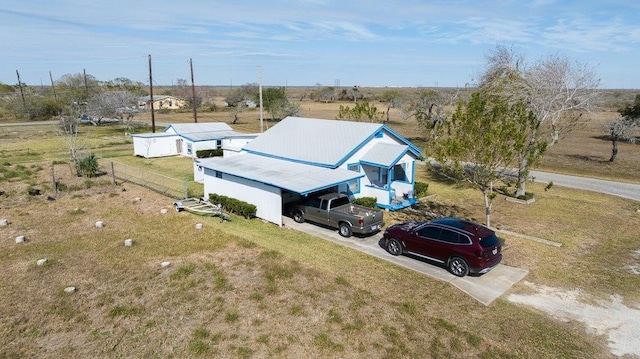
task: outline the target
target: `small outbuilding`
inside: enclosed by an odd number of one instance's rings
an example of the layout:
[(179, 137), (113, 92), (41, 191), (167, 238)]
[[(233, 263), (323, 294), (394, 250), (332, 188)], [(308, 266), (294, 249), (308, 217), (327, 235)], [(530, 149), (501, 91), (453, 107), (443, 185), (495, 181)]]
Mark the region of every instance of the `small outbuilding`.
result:
[(167, 156), (180, 155), (193, 158), (197, 158), (197, 151), (204, 150), (209, 150), (222, 149), (225, 143), (229, 148), (229, 156), (234, 152), (238, 152), (238, 148), (254, 139), (258, 134), (247, 134), (235, 132), (228, 124), (219, 122), (212, 122), (210, 123), (193, 123), (171, 124), (166, 127), (162, 133), (154, 133), (132, 134), (134, 149), (134, 155), (147, 158), (151, 158)]

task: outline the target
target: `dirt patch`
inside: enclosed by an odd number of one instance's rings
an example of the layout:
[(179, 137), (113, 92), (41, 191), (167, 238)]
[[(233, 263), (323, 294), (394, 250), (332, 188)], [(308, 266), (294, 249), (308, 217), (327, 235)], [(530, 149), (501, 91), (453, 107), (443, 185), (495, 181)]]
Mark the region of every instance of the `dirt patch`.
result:
[(607, 336), (611, 352), (615, 355), (620, 356), (631, 355), (640, 357), (640, 304), (630, 307), (624, 304), (623, 298), (618, 295), (611, 295), (608, 300), (591, 300), (586, 294), (579, 290), (572, 290), (568, 291), (550, 287), (537, 285), (529, 282), (523, 282), (529, 287), (535, 290), (536, 294), (510, 294), (507, 299), (512, 302), (528, 305), (545, 312), (561, 320), (568, 321), (578, 321), (583, 323), (597, 334)]

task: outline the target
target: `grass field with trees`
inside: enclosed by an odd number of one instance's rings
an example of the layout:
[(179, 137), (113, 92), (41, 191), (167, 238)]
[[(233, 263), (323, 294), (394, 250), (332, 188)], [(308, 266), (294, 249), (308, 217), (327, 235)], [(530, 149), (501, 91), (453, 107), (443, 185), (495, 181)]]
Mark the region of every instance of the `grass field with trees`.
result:
[[(0, 126), (0, 218), (8, 219), (8, 225), (0, 228), (0, 265), (3, 269), (0, 284), (0, 357), (14, 358), (149, 357), (178, 358), (221, 357), (249, 358), (271, 357), (430, 358), (612, 358), (605, 336), (596, 335), (580, 322), (563, 322), (539, 311), (501, 298), (487, 308), (448, 284), (318, 238), (263, 222), (234, 216), (230, 222), (170, 211), (172, 199), (129, 183), (112, 184), (109, 176), (78, 177), (70, 161), (68, 143), (56, 125), (32, 126)], [(504, 264), (530, 270), (524, 281), (561, 289), (580, 290), (587, 302), (620, 295), (628, 305), (640, 302), (640, 276), (632, 269), (640, 267), (640, 206), (637, 202), (589, 192), (529, 183), (527, 189), (536, 193), (536, 203), (526, 206), (497, 199), (492, 211), (492, 226), (563, 243), (560, 248), (505, 235)], [(640, 166), (639, 145), (622, 142), (616, 162), (608, 162), (612, 146), (601, 124), (616, 116), (617, 103), (632, 101), (633, 92), (605, 92), (608, 103), (548, 150), (536, 169), (637, 182)], [(94, 126), (84, 124), (78, 128), (78, 150), (94, 154), (102, 166), (111, 159), (184, 180), (193, 169), (190, 158), (136, 159), (124, 124)], [(421, 165), (418, 179), (429, 184), (430, 199), (419, 204), (428, 211), (482, 221), (485, 209), (473, 187), (441, 180)], [(212, 88), (216, 111), (199, 113), (198, 121), (228, 121), (238, 131), (257, 132), (260, 127), (258, 110), (248, 109), (240, 113), (221, 107), (226, 89)], [(381, 110), (390, 111), (389, 127), (424, 147), (425, 123), (403, 117), (399, 110), (374, 99), (386, 89), (361, 89), (357, 92)], [(349, 100), (316, 101), (309, 98), (314, 88), (287, 89), (288, 98), (300, 106), (301, 116), (335, 119), (341, 105), (353, 106)], [(156, 113), (158, 123), (191, 122), (191, 111)], [(422, 216), (410, 212), (389, 213), (389, 223)], [(530, 293), (530, 287), (518, 283), (510, 293)], [(148, 113), (139, 113), (135, 119), (149, 122)], [(41, 196), (29, 196), (29, 189), (41, 189)], [(123, 246), (124, 239), (133, 239), (133, 247)], [(54, 191), (52, 172), (56, 173), (57, 195)], [(25, 243), (15, 243), (16, 236), (25, 236)], [(77, 290), (70, 294), (63, 290), (72, 285)], [(265, 119), (265, 129), (276, 123)], [(105, 222), (102, 228), (95, 227), (95, 221)], [(448, 88), (442, 96), (456, 92)], [(134, 131), (150, 131), (147, 126)], [(3, 117), (2, 122), (17, 122)]]

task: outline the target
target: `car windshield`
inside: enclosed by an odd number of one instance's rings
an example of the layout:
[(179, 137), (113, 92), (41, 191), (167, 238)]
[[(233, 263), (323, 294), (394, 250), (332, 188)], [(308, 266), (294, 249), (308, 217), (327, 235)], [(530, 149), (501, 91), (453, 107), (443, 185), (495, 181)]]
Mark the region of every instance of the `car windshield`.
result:
[(499, 238), (494, 234), (490, 234), (490, 235), (484, 237), (480, 239), (480, 245), (484, 248), (488, 248), (493, 247), (499, 244), (500, 242)]

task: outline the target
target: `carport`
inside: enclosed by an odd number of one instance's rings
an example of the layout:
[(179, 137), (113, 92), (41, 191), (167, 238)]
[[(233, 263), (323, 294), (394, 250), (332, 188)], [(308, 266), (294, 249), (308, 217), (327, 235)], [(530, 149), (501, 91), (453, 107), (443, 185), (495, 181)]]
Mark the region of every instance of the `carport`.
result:
[(364, 176), (365, 174), (340, 168), (329, 168), (248, 153), (245, 153), (234, 157), (219, 159), (201, 160), (200, 164), (204, 169), (204, 193), (206, 197), (213, 193), (221, 194), (231, 197), (256, 205), (257, 209), (256, 216), (282, 226), (283, 205), (318, 191), (334, 188), (339, 191), (348, 191), (347, 183)]

